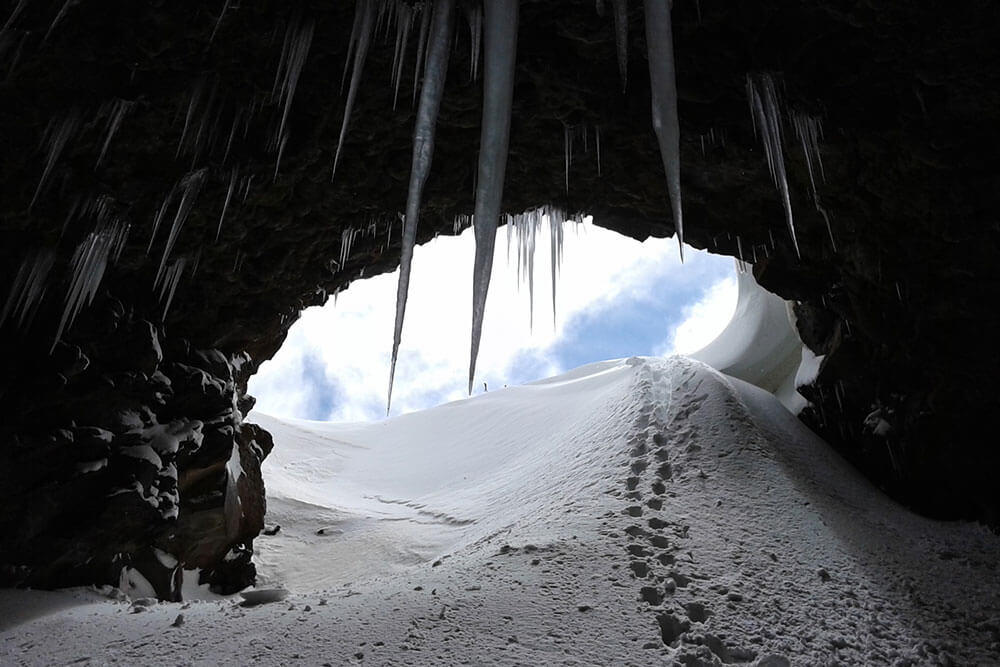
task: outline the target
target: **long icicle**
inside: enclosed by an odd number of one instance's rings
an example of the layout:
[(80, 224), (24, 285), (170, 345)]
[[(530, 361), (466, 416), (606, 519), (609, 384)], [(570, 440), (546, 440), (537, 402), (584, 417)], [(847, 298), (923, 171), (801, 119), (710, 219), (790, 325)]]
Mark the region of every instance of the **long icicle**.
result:
[(339, 161), (342, 148), (368, 51), (371, 39), (374, 10), (374, 0), (358, 0), (358, 11), (363, 12), (359, 28), (360, 32), (358, 36), (354, 57), (352, 75), (336, 152), (330, 181), (334, 179)]
[(394, 89), (393, 102), (393, 111), (397, 106), (399, 90), (406, 58), (406, 54), (409, 38), (415, 18), (415, 10), (408, 5), (404, 5), (399, 8), (400, 17), (397, 24), (397, 45), (393, 68), (393, 85)]
[(423, 190), (430, 170), (433, 156), (437, 120), (445, 84), (449, 60), (454, 0), (435, 0), (434, 5), (426, 73), (415, 123), (410, 180), (401, 241), (400, 270), (397, 292), (395, 321), (387, 404), (387, 415), (391, 406), (392, 389), (405, 312), (409, 282)]
[(473, 282), (473, 302), (469, 383), (468, 389), (471, 394), (480, 342), (486, 300), (491, 274), (497, 223), (500, 212), (508, 154), (510, 122), (511, 117), (517, 41), (519, 0), (494, 0), (485, 4), (484, 29), (484, 98), (474, 220), (476, 247)]
[(680, 140), (671, 16), (670, 0), (645, 0), (645, 25), (652, 96), (652, 118), (666, 175), (681, 258), (683, 262), (683, 224), (680, 179)]
[(613, 12), (615, 27), (616, 47), (619, 70), (623, 94), (628, 86), (627, 85), (628, 43), (628, 11), (627, 0), (612, 0)]
[(781, 196), (785, 212), (786, 221), (797, 256), (801, 257), (795, 229), (784, 161), (781, 127), (780, 108), (773, 79), (770, 74), (762, 73), (756, 76), (747, 75), (747, 87), (752, 111), (755, 117), (755, 131), (759, 132), (764, 148), (772, 178)]

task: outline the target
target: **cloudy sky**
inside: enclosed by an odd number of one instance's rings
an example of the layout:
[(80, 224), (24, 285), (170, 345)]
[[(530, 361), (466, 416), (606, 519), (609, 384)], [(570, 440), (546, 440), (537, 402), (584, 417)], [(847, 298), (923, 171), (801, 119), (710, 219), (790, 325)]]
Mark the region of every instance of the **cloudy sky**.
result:
[[(557, 293), (555, 326), (553, 322), (549, 230), (544, 224), (538, 235), (534, 272), (534, 322), (531, 326), (528, 283), (518, 280), (515, 240), (508, 260), (506, 228), (499, 228), (474, 393), (494, 389), (547, 377), (595, 361), (638, 355), (660, 355), (694, 351), (709, 341), (727, 324), (736, 303), (736, 277), (732, 259), (685, 248), (685, 264), (680, 265), (675, 239), (652, 239), (641, 243), (592, 225), (566, 222), (564, 256), (556, 286)], [(292, 328), (282, 349), (251, 379), (249, 390), (258, 400), (256, 410), (277, 416), (336, 421), (369, 421), (384, 418), (398, 272), (357, 281), (325, 306), (307, 309)], [(393, 416), (466, 397), (471, 323), (473, 232), (469, 228), (457, 237), (441, 237), (415, 250), (409, 297), (393, 393)]]

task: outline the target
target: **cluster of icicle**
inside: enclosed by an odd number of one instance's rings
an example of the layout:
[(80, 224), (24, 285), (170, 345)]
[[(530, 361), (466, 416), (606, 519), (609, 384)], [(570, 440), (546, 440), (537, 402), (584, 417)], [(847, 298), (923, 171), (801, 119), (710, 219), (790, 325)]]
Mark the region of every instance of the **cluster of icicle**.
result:
[[(518, 29), (519, 0), (494, 0), (483, 4), (482, 16), (475, 12), (467, 17), (473, 36), (482, 25), (483, 75), (483, 106), (473, 220), (476, 245), (474, 265), (471, 346), (468, 386), (472, 391), (493, 258), (496, 228), (500, 218), (508, 150)], [(389, 409), (405, 310), (422, 194), (432, 161), (437, 117), (446, 78), (455, 0), (434, 0), (432, 6), (423, 84), (413, 136), (413, 154), (402, 240), (401, 261), (387, 403)], [(683, 232), (680, 181), (679, 136), (670, 0), (648, 0), (644, 4), (652, 98), (652, 116), (667, 179), (667, 187), (683, 258)], [(563, 215), (542, 209), (517, 216), (508, 222), (518, 237), (520, 265), (526, 270), (533, 303), (533, 239), (543, 215), (559, 217), (552, 225), (553, 280), (561, 257)], [(359, 0), (351, 42), (355, 65), (338, 150), (339, 154), (371, 29), (376, 0)], [(626, 0), (612, 0), (617, 50), (623, 89), (627, 81), (628, 8)], [(574, 128), (566, 127), (566, 186), (568, 191)], [(478, 74), (479, 40), (473, 38), (472, 78)], [(600, 166), (600, 130), (595, 128), (595, 142)], [(589, 132), (584, 126), (583, 136), (586, 143)]]
[[(762, 142), (771, 175), (782, 201), (787, 225), (796, 253), (801, 256), (796, 235), (784, 158), (782, 122), (782, 105), (776, 84), (771, 74), (765, 72), (748, 74), (746, 86), (755, 133)], [(816, 173), (825, 180), (818, 142), (822, 137), (822, 123), (818, 118), (800, 111), (791, 113), (791, 123), (802, 148), (809, 176), (813, 200), (817, 210), (824, 218), (832, 247), (837, 250), (828, 214), (821, 204), (816, 184)]]
[[(268, 122), (267, 148), (275, 158), (275, 179), (291, 134), (289, 117), (298, 84), (313, 42), (315, 22), (300, 9), (293, 9), (283, 27), (282, 48), (271, 92), (254, 91), (242, 105), (223, 91), (218, 75), (208, 72), (193, 83), (188, 96), (176, 158), (190, 158), (190, 168), (164, 196), (154, 216), (146, 253), (150, 255), (169, 219), (153, 287), (158, 291), (165, 318), (182, 274), (196, 271), (199, 258), (173, 257), (178, 238), (210, 176), (206, 167), (198, 167), (210, 153), (229, 183), (215, 233), (218, 240), (232, 206), (248, 197), (255, 175), (239, 164), (230, 164), (230, 152), (237, 135), (245, 137), (265, 106), (275, 107), (278, 115)], [(346, 99), (330, 177), (336, 177), (371, 43), (380, 36), (395, 43), (390, 81), (396, 106), (412, 38), (417, 42), (413, 74), (413, 101), (417, 106), (406, 209), (402, 219), (401, 261), (389, 386), (390, 402), (423, 192), (433, 158), (436, 126), (449, 66), (449, 57), (459, 19), (455, 0), (357, 0), (341, 83)], [(492, 265), (496, 228), (501, 216), (510, 127), (519, 20), (519, 0), (494, 0), (462, 3), (471, 49), (469, 80), (483, 79), (483, 107), (472, 225), (476, 239), (469, 380), (470, 393), (473, 382)], [(643, 4), (652, 96), (651, 109), (679, 243), (683, 241), (680, 178), (679, 137), (670, 0), (648, 0)], [(109, 261), (114, 261), (129, 231), (121, 219), (110, 223), (113, 206), (103, 201), (105, 211), (89, 211), (99, 222), (77, 247), (57, 339), (95, 293)], [(31, 203), (36, 204), (69, 142), (83, 130), (103, 122), (101, 148), (95, 166), (100, 166), (134, 102), (116, 99), (102, 106), (94, 122), (85, 123), (81, 109), (75, 108), (53, 118), (42, 139), (44, 167)], [(41, 299), (55, 259), (44, 251), (25, 259), (5, 306), (0, 324), (10, 317), (23, 323)], [(551, 220), (553, 280), (561, 258), (563, 214), (555, 209), (540, 209), (509, 218), (532, 293), (533, 239), (542, 218)], [(628, 0), (610, 0), (622, 89), (627, 86), (629, 13)], [(576, 137), (582, 138), (585, 153), (593, 136), (599, 174), (601, 169), (601, 128), (565, 127), (567, 190)], [(347, 264), (358, 230), (349, 229), (342, 235), (338, 269)], [(96, 199), (75, 203), (66, 224), (80, 211), (100, 204)], [(212, 42), (233, 2), (225, 0), (211, 37)], [(27, 0), (19, 0), (3, 31), (17, 22)], [(53, 20), (49, 34), (64, 20), (70, 0)], [(238, 251), (233, 271), (238, 270), (243, 256)], [(603, 15), (604, 3), (598, 1), (598, 12)]]

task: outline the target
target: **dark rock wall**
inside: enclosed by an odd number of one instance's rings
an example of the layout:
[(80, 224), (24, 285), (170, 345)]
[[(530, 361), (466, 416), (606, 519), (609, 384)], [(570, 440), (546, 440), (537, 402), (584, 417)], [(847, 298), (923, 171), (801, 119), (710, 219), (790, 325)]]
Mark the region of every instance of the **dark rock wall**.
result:
[[(409, 169), (414, 31), (396, 110), (389, 82), (394, 41), (381, 34), (374, 40), (336, 177), (330, 175), (345, 102), (340, 89), (354, 2), (165, 3), (112, 0), (102, 3), (24, 2), (0, 35), (0, 183), (0, 297), (41, 258), (43, 296), (9, 310), (0, 329), (0, 528), (4, 580), (42, 585), (117, 581), (122, 566), (132, 563), (169, 598), (178, 580), (172, 571), (157, 573), (155, 546), (229, 591), (253, 577), (247, 553), (264, 511), (259, 464), (271, 446), (268, 435), (241, 421), (252, 402), (245, 394), (246, 378), (278, 349), (299, 312), (360, 277), (394, 269)], [(991, 479), (1000, 455), (974, 427), (995, 410), (998, 282), (991, 268), (1000, 247), (996, 211), (1000, 123), (998, 10), (993, 3), (781, 1), (716, 3), (676, 0), (674, 13), (687, 241), (697, 246), (755, 261), (760, 283), (797, 302), (800, 332), (814, 350), (828, 355), (804, 419), (902, 502), (935, 516), (997, 519), (1000, 502)], [(505, 209), (514, 213), (544, 203), (594, 214), (596, 223), (639, 239), (673, 233), (662, 168), (651, 126), (641, 2), (630, 3), (629, 86), (621, 92), (610, 9), (600, 15), (601, 2), (523, 2)], [(452, 230), (456, 215), (471, 213), (482, 82), (472, 80), (463, 2), (420, 233), (421, 242)], [(801, 251), (797, 258), (747, 105), (745, 83), (748, 72), (773, 72), (787, 117), (795, 110), (823, 119), (823, 178), (816, 184), (837, 248), (814, 204), (804, 155), (785, 117), (785, 158)], [(73, 278), (74, 253), (113, 232), (120, 234), (91, 300), (53, 346)], [(287, 139), (278, 134), (285, 100), (272, 92), (289, 26), (313, 26), (312, 43), (289, 110)], [(575, 147), (566, 190), (564, 164), (567, 133)], [(344, 233), (360, 229), (341, 266)], [(234, 450), (243, 472), (232, 489)], [(156, 456), (135, 456), (148, 445)]]

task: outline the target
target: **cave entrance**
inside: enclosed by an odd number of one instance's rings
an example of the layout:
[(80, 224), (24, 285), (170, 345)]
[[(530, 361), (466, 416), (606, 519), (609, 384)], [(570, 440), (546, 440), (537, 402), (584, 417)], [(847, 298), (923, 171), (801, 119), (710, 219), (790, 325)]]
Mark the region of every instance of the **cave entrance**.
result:
[[(731, 258), (687, 248), (682, 266), (674, 239), (648, 239), (642, 243), (592, 224), (589, 217), (580, 222), (564, 222), (563, 256), (555, 282), (556, 296), (553, 308), (552, 255), (548, 221), (544, 221), (536, 239), (532, 272), (528, 274), (523, 258), (519, 268), (517, 239), (508, 240), (508, 227), (499, 227), (474, 393), (531, 382), (592, 362), (621, 357), (693, 352), (712, 340), (726, 326), (736, 306), (736, 271)], [(371, 421), (384, 418), (398, 271), (357, 281), (324, 306), (307, 309), (291, 329), (282, 349), (251, 380), (249, 390), (258, 400), (257, 413), (322, 421)], [(474, 233), (470, 227), (457, 236), (442, 236), (416, 249), (393, 396), (392, 416), (466, 397)]]

